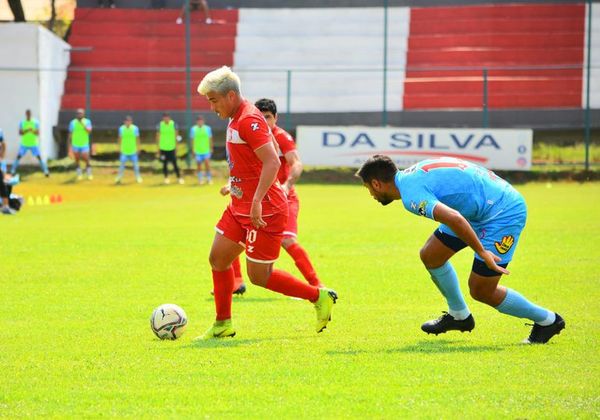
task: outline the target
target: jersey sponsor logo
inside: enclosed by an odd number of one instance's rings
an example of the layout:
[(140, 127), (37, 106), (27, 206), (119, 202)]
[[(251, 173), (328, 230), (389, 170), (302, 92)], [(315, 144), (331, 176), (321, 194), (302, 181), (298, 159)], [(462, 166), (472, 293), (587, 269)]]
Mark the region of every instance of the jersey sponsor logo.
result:
[(417, 203), (416, 203), (413, 201), (411, 201), (410, 205), (412, 210), (415, 211), (417, 211)]
[(250, 245), (246, 247), (246, 252), (248, 253), (252, 253), (254, 250), (254, 246)]
[(501, 254), (506, 254), (511, 248), (514, 243), (514, 237), (511, 235), (507, 235), (502, 238), (501, 242), (495, 242), (494, 244), (497, 251)]
[(238, 130), (232, 129), (234, 128), (229, 128), (227, 134), (227, 142), (235, 144), (246, 144), (246, 143), (240, 136)]
[(238, 199), (240, 199), (243, 197), (243, 193), (242, 189), (236, 186), (231, 186), (230, 190), (230, 194)]
[(424, 200), (419, 203), (418, 210), (418, 214), (422, 216), (426, 216), (426, 211), (427, 201)]
[(251, 123), (251, 127), (252, 131), (256, 131), (258, 130), (260, 126), (259, 127), (259, 123), (253, 122), (255, 123)]

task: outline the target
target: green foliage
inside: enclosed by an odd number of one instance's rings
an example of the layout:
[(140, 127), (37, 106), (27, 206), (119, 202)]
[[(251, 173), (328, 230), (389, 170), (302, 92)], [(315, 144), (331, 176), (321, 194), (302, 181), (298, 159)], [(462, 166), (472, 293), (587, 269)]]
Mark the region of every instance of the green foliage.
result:
[[(111, 186), (112, 175), (97, 173), (93, 182), (72, 183), (70, 174), (45, 179), (33, 174), (16, 191), (27, 196), (62, 194), (63, 204), (25, 207), (16, 217), (1, 217), (0, 318), (0, 416), (26, 417), (243, 418), (597, 418), (600, 414), (598, 349), (600, 342), (598, 288), (600, 184), (526, 184), (519, 187), (529, 203), (529, 221), (504, 284), (518, 290), (533, 301), (558, 311), (567, 321), (567, 329), (546, 346), (526, 346), (518, 343), (530, 333), (523, 320), (509, 317), (467, 298), (478, 324), (473, 333), (425, 336), (418, 326), (447, 308), (418, 259), (418, 251), (436, 225), (405, 212), (399, 203), (381, 208), (362, 186), (301, 185), (300, 239), (323, 280), (340, 294), (330, 325), (322, 334), (313, 333), (314, 313), (312, 306), (250, 285), (246, 297), (233, 299), (237, 338), (195, 345), (191, 340), (210, 325), (214, 315), (208, 254), (216, 223), (228, 200), (218, 195), (218, 186), (160, 185), (161, 178), (146, 176), (144, 185), (135, 185), (129, 172), (124, 186)], [(161, 303), (175, 303), (186, 309), (190, 322), (182, 339), (163, 343), (152, 335), (148, 320), (153, 309)], [(465, 250), (453, 260), (465, 291), (472, 254)], [(284, 250), (278, 266), (300, 275)]]

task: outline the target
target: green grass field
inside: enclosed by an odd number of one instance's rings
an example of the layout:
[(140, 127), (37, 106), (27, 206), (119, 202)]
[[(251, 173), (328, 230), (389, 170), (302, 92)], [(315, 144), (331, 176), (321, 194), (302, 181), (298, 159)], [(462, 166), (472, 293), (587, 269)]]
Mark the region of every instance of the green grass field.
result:
[[(531, 331), (521, 319), (510, 318), (467, 298), (478, 324), (473, 333), (425, 336), (419, 325), (447, 308), (420, 263), (417, 252), (436, 225), (405, 212), (399, 203), (386, 207), (379, 206), (361, 186), (299, 185), (302, 206), (300, 240), (310, 254), (322, 279), (340, 295), (331, 324), (321, 335), (313, 332), (314, 312), (312, 306), (250, 285), (245, 297), (234, 299), (234, 320), (239, 334), (235, 338), (198, 345), (191, 341), (212, 323), (211, 277), (207, 257), (214, 233), (213, 228), (227, 202), (218, 195), (218, 186), (160, 185), (161, 177), (146, 176), (144, 185), (130, 183), (119, 187), (111, 185), (114, 175), (97, 173), (94, 182), (71, 183), (72, 174), (59, 174), (47, 180), (35, 173), (15, 190), (24, 196), (63, 195), (63, 204), (25, 207), (16, 217), (0, 217), (1, 254), (0, 259), (0, 367), (0, 417), (11, 417), (254, 418), (596, 418), (600, 417), (600, 246), (600, 184), (530, 184), (518, 186), (529, 203), (529, 220), (505, 283), (531, 299), (564, 315), (568, 328), (544, 347), (519, 344)], [(162, 343), (151, 333), (148, 320), (153, 308), (167, 302), (183, 306), (189, 317), (188, 329), (180, 340)], [(465, 291), (472, 255), (465, 250), (454, 261)], [(298, 274), (289, 257), (283, 252), (278, 266)]]

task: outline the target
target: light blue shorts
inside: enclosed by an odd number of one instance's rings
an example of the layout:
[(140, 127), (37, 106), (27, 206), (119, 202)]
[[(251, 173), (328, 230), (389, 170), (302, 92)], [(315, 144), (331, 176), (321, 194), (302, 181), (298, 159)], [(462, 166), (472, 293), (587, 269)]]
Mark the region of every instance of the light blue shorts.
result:
[(196, 161), (199, 163), (206, 161), (204, 160), (209, 160), (211, 157), (211, 153), (207, 153), (205, 154), (196, 154)]
[(36, 157), (40, 156), (40, 153), (39, 146), (25, 146), (21, 145), (19, 148), (18, 153), (19, 156), (23, 156), (28, 152), (26, 151), (30, 151), (33, 156)]
[(120, 157), (120, 162), (123, 163), (130, 161), (134, 163), (137, 163), (138, 161), (138, 155), (136, 154), (126, 155), (128, 154), (121, 154)]
[[(506, 264), (511, 261), (521, 233), (525, 226), (527, 215), (527, 209), (524, 200), (520, 200), (517, 204), (508, 210), (501, 213), (491, 221), (478, 223), (479, 222), (469, 222), (483, 245), (484, 249), (491, 251), (502, 260), (497, 264)], [(446, 225), (442, 224), (438, 227), (440, 232), (456, 237), (458, 236)], [(475, 259), (482, 260), (476, 253)]]
[(89, 145), (85, 145), (87, 146), (72, 146), (72, 151), (75, 153), (89, 153), (90, 149)]

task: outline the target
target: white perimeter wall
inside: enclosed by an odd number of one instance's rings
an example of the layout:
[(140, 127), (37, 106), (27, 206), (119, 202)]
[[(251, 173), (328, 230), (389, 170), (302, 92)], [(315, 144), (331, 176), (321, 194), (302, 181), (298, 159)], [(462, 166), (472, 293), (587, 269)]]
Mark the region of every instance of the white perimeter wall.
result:
[[(18, 131), (18, 122), (25, 117), (25, 109), (31, 109), (33, 117), (40, 121), (40, 142), (41, 152), (44, 159), (56, 157), (57, 148), (52, 135), (53, 126), (57, 124), (61, 98), (63, 93), (67, 67), (69, 63), (69, 45), (46, 29), (38, 25), (25, 23), (0, 24), (0, 97), (0, 126), (3, 130), (7, 147), (6, 161), (12, 162), (17, 154), (20, 138)], [(25, 162), (32, 162), (30, 154)]]
[[(287, 78), (286, 69), (304, 69), (291, 74), (291, 112), (352, 112), (381, 111), (383, 107), (383, 57), (384, 13), (383, 8), (344, 8), (252, 9), (242, 8), (239, 13), (238, 30), (234, 60), (234, 69), (242, 78), (242, 93), (252, 101), (264, 97), (276, 100), (279, 112), (286, 112)], [(388, 72), (387, 109), (391, 111), (401, 110), (405, 73), (406, 55), (410, 13), (408, 8), (388, 8), (388, 67), (397, 69)]]
[[(591, 53), (590, 104), (590, 108), (600, 108), (600, 3), (596, 3), (592, 5), (591, 28)], [(582, 107), (585, 108), (587, 96), (586, 88), (587, 68), (588, 18), (590, 12), (589, 5), (586, 8), (586, 32), (584, 48), (584, 63), (582, 91)]]

